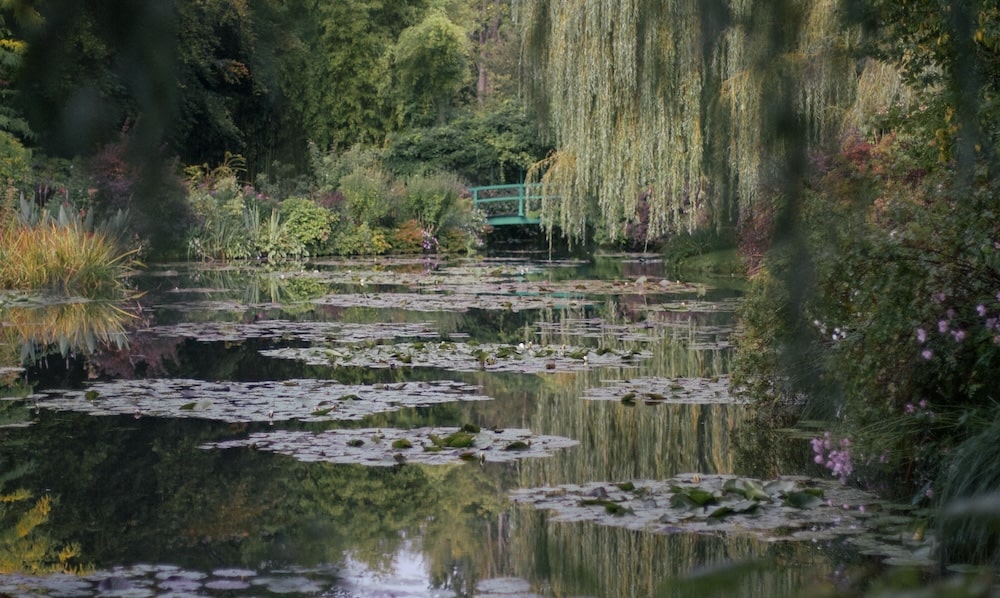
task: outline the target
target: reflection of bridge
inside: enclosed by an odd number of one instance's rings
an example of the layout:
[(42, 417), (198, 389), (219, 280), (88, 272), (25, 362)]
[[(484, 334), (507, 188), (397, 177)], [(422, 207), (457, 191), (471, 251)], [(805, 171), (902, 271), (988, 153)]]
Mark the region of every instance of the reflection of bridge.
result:
[[(484, 212), (487, 216), (488, 223), (493, 226), (539, 224), (540, 220), (537, 215), (541, 208), (541, 201), (545, 196), (540, 193), (542, 185), (537, 183), (528, 185), (522, 184), (494, 185), (490, 186), (472, 187), (468, 189), (473, 198), (474, 206)], [(556, 196), (547, 196), (552, 199)]]

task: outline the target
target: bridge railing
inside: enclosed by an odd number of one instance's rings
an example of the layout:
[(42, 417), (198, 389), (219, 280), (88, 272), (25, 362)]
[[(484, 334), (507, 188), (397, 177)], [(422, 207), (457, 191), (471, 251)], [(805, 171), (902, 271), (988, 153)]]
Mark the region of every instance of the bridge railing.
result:
[(541, 192), (542, 184), (535, 183), (530, 185), (518, 184), (495, 185), (469, 188), (473, 198), (474, 206), (484, 212), (488, 218), (511, 217), (516, 217), (526, 220), (537, 221), (537, 215), (541, 208), (541, 202), (544, 196)]

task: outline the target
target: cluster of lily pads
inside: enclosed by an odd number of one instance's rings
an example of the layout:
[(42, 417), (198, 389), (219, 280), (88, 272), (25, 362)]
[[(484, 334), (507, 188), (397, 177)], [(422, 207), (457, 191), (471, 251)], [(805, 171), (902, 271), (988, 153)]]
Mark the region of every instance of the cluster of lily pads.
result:
[(401, 293), (397, 292), (347, 293), (329, 294), (311, 301), (315, 304), (336, 307), (359, 307), (383, 309), (405, 309), (410, 311), (431, 312), (463, 312), (473, 309), (496, 311), (500, 310), (515, 312), (548, 308), (580, 307), (593, 303), (581, 296), (569, 297), (535, 294), (485, 294), (472, 289), (443, 293)]
[(632, 405), (643, 403), (648, 405), (664, 403), (707, 404), (732, 403), (737, 402), (730, 392), (728, 377), (706, 378), (664, 378), (650, 377), (615, 381), (601, 387), (593, 387), (586, 390), (582, 398), (593, 400), (616, 400), (625, 405)]
[(474, 371), (481, 370), (526, 373), (581, 371), (593, 366), (635, 366), (640, 359), (648, 358), (651, 354), (647, 351), (616, 351), (609, 348), (573, 347), (524, 344), (512, 345), (507, 344), (449, 341), (419, 342), (369, 346), (316, 347), (265, 349), (260, 352), (267, 357), (298, 360), (314, 366), (362, 366), (371, 368), (432, 367), (455, 371)]
[[(315, 567), (289, 567), (281, 569), (260, 570), (243, 568), (219, 568), (205, 572), (188, 569), (169, 564), (139, 564), (130, 566), (121, 566), (80, 575), (62, 574), (46, 575), (0, 574), (0, 594), (7, 596), (115, 596), (135, 598), (158, 596), (308, 595), (341, 596), (353, 595), (353, 590), (367, 590), (368, 575), (366, 570), (353, 571), (348, 567), (326, 565)], [(493, 578), (478, 581), (475, 594), (485, 598), (493, 596), (532, 596), (529, 582), (518, 578)], [(453, 595), (443, 592), (428, 595)]]
[(137, 598), (167, 595), (192, 595), (227, 596), (237, 592), (285, 594), (316, 594), (337, 585), (338, 570), (334, 568), (290, 568), (286, 570), (261, 572), (240, 568), (222, 568), (207, 572), (195, 571), (168, 564), (154, 565), (141, 564), (125, 567), (116, 567), (83, 575), (60, 574), (40, 576), (9, 574), (0, 576), (0, 592), (4, 595), (93, 596), (125, 596)]
[(683, 474), (668, 480), (638, 480), (615, 483), (599, 482), (513, 490), (511, 495), (514, 502), (550, 511), (556, 521), (586, 521), (598, 524), (656, 533), (736, 534), (753, 535), (767, 541), (842, 541), (855, 546), (860, 553), (886, 557), (888, 564), (932, 565), (933, 538), (926, 531), (926, 520), (913, 517), (906, 505), (895, 506), (881, 502), (872, 494), (836, 482), (797, 476), (789, 476), (767, 481), (729, 475)]
[(221, 322), (181, 323), (149, 327), (146, 331), (165, 337), (191, 338), (201, 342), (238, 342), (253, 338), (281, 339), (289, 341), (322, 342), (334, 340), (339, 342), (348, 343), (407, 338), (433, 339), (440, 336), (431, 323), (399, 323), (393, 322), (353, 323), (305, 321), (293, 321), (281, 319), (264, 319), (251, 322)]
[(348, 385), (328, 380), (308, 379), (250, 382), (212, 382), (190, 379), (144, 379), (94, 383), (84, 390), (46, 390), (30, 396), (39, 405), (49, 409), (83, 412), (93, 415), (125, 415), (208, 419), (229, 422), (260, 422), (292, 420), (307, 421), (334, 421), (359, 420), (368, 415), (449, 402), (492, 400), (479, 392), (477, 387), (456, 381), (404, 382), (393, 384)]
[(527, 457), (544, 457), (552, 455), (552, 451), (577, 445), (577, 441), (565, 437), (536, 435), (525, 429), (483, 429), (472, 424), (467, 424), (461, 428), (419, 428), (410, 430), (388, 429), (335, 429), (316, 433), (304, 431), (280, 430), (252, 434), (245, 438), (203, 444), (202, 449), (222, 449), (247, 447), (291, 456), (300, 461), (385, 466), (407, 463), (438, 465), (461, 463), (465, 461), (492, 462), (508, 462)]

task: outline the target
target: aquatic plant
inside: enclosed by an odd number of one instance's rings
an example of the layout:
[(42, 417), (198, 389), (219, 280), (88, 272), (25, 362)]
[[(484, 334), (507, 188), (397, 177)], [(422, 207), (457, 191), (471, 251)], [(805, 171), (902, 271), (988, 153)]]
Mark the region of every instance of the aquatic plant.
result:
[(290, 430), (278, 430), (251, 434), (246, 438), (206, 443), (200, 447), (206, 449), (226, 449), (246, 447), (288, 455), (304, 462), (323, 462), (388, 467), (405, 463), (435, 465), (451, 465), (469, 461), (483, 462), (511, 462), (528, 458), (549, 457), (555, 450), (578, 445), (577, 441), (564, 437), (535, 434), (526, 429), (514, 428), (481, 431), (475, 434), (456, 428), (418, 428), (409, 430), (364, 428), (358, 429), (327, 430), (319, 433)]
[(40, 406), (51, 409), (76, 411), (98, 415), (121, 415), (200, 418), (231, 422), (269, 422), (290, 420), (313, 421), (336, 421), (359, 420), (374, 413), (397, 411), (404, 408), (462, 401), (487, 401), (491, 398), (477, 393), (476, 387), (453, 381), (439, 381), (390, 384), (341, 384), (327, 380), (297, 379), (278, 381), (213, 383), (194, 379), (140, 379), (90, 384), (84, 391), (45, 390), (32, 396)]

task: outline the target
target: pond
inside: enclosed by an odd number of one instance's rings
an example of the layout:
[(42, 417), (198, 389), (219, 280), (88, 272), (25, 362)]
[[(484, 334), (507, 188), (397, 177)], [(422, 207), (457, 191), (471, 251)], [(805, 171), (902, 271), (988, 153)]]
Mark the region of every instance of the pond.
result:
[(324, 261), (285, 271), (184, 264), (153, 265), (136, 278), (138, 297), (118, 307), (92, 302), (45, 303), (6, 297), (2, 371), (10, 397), (0, 403), (0, 486), (6, 522), (17, 523), (0, 541), (0, 593), (19, 595), (593, 596), (704, 595), (703, 579), (733, 590), (726, 595), (775, 596), (837, 585), (853, 566), (930, 562), (905, 513), (823, 477), (809, 462), (808, 438), (760, 428), (728, 388), (732, 339), (742, 280), (677, 280), (658, 259), (623, 254), (584, 261), (518, 254), (469, 260), (391, 259)]

